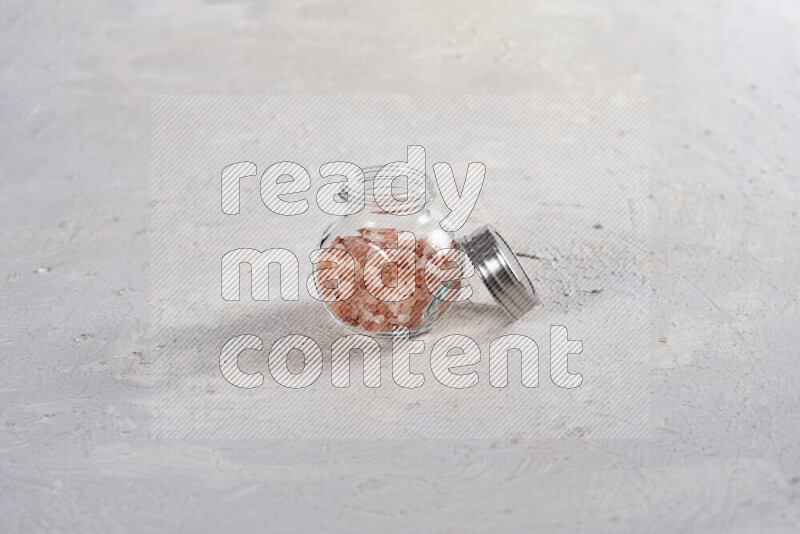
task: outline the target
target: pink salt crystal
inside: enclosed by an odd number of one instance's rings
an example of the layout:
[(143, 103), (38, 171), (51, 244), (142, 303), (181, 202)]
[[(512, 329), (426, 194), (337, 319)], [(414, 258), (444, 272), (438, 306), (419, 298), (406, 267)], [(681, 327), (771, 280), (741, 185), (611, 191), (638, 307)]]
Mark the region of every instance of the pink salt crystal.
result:
[[(363, 267), (369, 255), (378, 250), (397, 246), (397, 230), (385, 228), (381, 229), (368, 229), (362, 228), (353, 236), (337, 236), (333, 242), (333, 247), (346, 250), (355, 260), (356, 272), (354, 293), (348, 300), (327, 302), (333, 313), (345, 323), (368, 331), (381, 332), (391, 331), (393, 324), (402, 324), (411, 329), (418, 328), (424, 324), (426, 319), (424, 312), (434, 299), (426, 284), (425, 260), (431, 257), (437, 250), (433, 243), (425, 236), (417, 241), (413, 269), (415, 292), (410, 298), (399, 302), (384, 302), (373, 297), (366, 288), (363, 277)], [(316, 279), (327, 299), (341, 295), (339, 288), (328, 287), (337, 284), (330, 279), (339, 279), (337, 268)], [(395, 265), (382, 270), (379, 274), (386, 285), (392, 287), (398, 283), (398, 270)], [(436, 292), (441, 285), (435, 283), (452, 278), (451, 274), (445, 271), (428, 277), (428, 282)], [(441, 302), (438, 309), (441, 314), (450, 306), (451, 302)], [(446, 262), (440, 258), (435, 258), (434, 264), (441, 267)], [(458, 289), (461, 282), (455, 281), (450, 289)], [(321, 262), (317, 269), (323, 269)], [(451, 247), (455, 248), (455, 243), (451, 243)], [(404, 272), (401, 265), (400, 272)]]

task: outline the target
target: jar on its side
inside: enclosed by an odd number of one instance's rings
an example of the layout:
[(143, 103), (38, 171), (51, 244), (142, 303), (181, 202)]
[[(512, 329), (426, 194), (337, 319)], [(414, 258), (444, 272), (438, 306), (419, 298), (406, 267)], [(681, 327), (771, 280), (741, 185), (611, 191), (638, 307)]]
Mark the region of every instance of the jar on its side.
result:
[[(511, 319), (518, 319), (539, 303), (534, 288), (516, 256), (494, 227), (488, 224), (461, 238), (439, 227), (446, 211), (439, 207), (430, 180), (409, 168), (406, 188), (386, 190), (384, 181), (377, 189), (375, 177), (382, 171), (380, 167), (364, 169), (364, 207), (361, 211), (342, 217), (326, 229), (320, 242), (320, 252), (314, 278), (315, 288), (331, 314), (338, 322), (357, 332), (374, 336), (392, 336), (397, 326), (407, 328), (411, 336), (422, 333), (442, 320), (455, 302), (463, 298), (461, 279), (476, 272), (495, 301)], [(383, 209), (405, 192), (415, 208), (407, 212)], [(340, 194), (344, 200), (353, 192), (344, 187)]]

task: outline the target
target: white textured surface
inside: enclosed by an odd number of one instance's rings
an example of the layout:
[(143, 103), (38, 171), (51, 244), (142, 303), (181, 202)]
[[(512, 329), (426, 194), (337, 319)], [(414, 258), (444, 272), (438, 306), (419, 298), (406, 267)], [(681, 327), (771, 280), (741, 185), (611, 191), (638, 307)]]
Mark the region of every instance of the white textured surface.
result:
[[(648, 192), (649, 109), (646, 98), (481, 95), (256, 96), (222, 96), (159, 97), (153, 104), (152, 133), (150, 256), (151, 320), (148, 339), (160, 349), (152, 353), (151, 435), (163, 438), (299, 438), (330, 439), (377, 438), (405, 439), (428, 438), (646, 438), (649, 434), (649, 353), (658, 343), (649, 331), (651, 302)], [(242, 276), (241, 301), (223, 300), (220, 295), (220, 259), (234, 247), (283, 248), (297, 259), (302, 282), (312, 273), (308, 255), (334, 218), (318, 209), (313, 192), (307, 212), (281, 217), (266, 208), (259, 195), (259, 174), (241, 180), (240, 213), (232, 217), (220, 212), (220, 168), (247, 157), (261, 169), (290, 155), (310, 170), (312, 192), (323, 182), (316, 169), (330, 159), (364, 162), (389, 162), (406, 157), (409, 139), (425, 144), (428, 169), (437, 161), (449, 160), (460, 175), (475, 158), (487, 163), (486, 180), (465, 232), (491, 221), (518, 251), (545, 305), (510, 324), (476, 276), (469, 282), (485, 293), (488, 303), (459, 304), (438, 327), (415, 339), (427, 349), (410, 357), (407, 367), (423, 376), (420, 388), (405, 389), (394, 384), (394, 354), (386, 342), (382, 354), (383, 384), (375, 390), (354, 384), (345, 390), (330, 386), (330, 348), (334, 340), (350, 332), (332, 320), (323, 306), (302, 289), (294, 302), (279, 300), (275, 286), (268, 302), (250, 299), (262, 275)], [(290, 333), (311, 337), (323, 351), (325, 374), (302, 392), (282, 387), (267, 371), (273, 343)], [(444, 387), (431, 375), (432, 346), (448, 334), (467, 335), (480, 346), (483, 356), (473, 370), (484, 379), (468, 391)], [(506, 334), (524, 334), (538, 342), (542, 381), (537, 389), (522, 388), (518, 359), (512, 357), (510, 387), (499, 389), (489, 385), (490, 342)], [(551, 382), (550, 325), (566, 325), (573, 339), (585, 340), (585, 352), (571, 358), (571, 371), (585, 375), (586, 384), (568, 392)], [(242, 353), (237, 363), (246, 373), (266, 372), (266, 382), (252, 391), (233, 387), (221, 378), (219, 353), (225, 341), (242, 334), (258, 335), (264, 349)], [(370, 217), (372, 223), (408, 229), (417, 217)], [(360, 359), (355, 357), (353, 375), (360, 376)], [(288, 269), (281, 274), (281, 285), (290, 278)]]
[[(295, 2), (270, 7), (254, 2), (158, 2), (146, 9), (131, 1), (80, 3), (5, 1), (0, 8), (0, 140), (3, 267), (0, 400), (0, 529), (4, 531), (335, 531), (450, 531), (794, 532), (800, 522), (800, 486), (798, 330), (798, 157), (800, 7), (793, 1), (713, 3), (684, 0), (648, 6), (643, 2), (453, 3), (441, 1), (339, 5)], [(148, 439), (147, 337), (149, 98), (154, 93), (646, 93), (652, 96), (653, 264), (655, 283), (655, 334), (663, 345), (652, 357), (652, 438), (649, 442), (509, 441), (158, 442)]]

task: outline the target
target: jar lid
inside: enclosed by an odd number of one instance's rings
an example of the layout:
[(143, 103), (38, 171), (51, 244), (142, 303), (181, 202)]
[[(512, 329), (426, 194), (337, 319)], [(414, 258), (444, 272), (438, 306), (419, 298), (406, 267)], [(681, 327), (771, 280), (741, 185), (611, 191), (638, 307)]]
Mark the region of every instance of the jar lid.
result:
[(461, 239), (460, 244), (471, 260), (476, 270), (492, 296), (501, 308), (515, 320), (520, 318), (536, 305), (540, 303), (532, 284), (519, 261), (503, 238), (490, 223), (479, 228), (467, 236)]

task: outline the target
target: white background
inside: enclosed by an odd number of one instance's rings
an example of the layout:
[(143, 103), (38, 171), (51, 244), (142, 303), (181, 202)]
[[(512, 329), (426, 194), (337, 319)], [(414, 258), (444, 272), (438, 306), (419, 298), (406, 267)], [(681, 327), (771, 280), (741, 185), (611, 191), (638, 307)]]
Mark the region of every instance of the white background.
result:
[[(153, 376), (151, 436), (162, 438), (411, 438), (646, 438), (650, 432), (649, 355), (658, 344), (650, 332), (652, 295), (649, 260), (649, 105), (644, 97), (496, 96), (339, 96), (169, 96), (153, 100), (152, 128), (150, 257), (151, 321), (149, 332)], [(424, 348), (410, 358), (409, 370), (424, 375), (420, 389), (405, 389), (394, 384), (391, 342), (382, 343), (382, 387), (365, 388), (360, 357), (353, 357), (352, 386), (342, 390), (331, 385), (330, 349), (334, 340), (352, 332), (331, 319), (323, 304), (311, 298), (304, 286), (312, 268), (309, 257), (329, 224), (342, 221), (319, 210), (314, 194), (324, 181), (317, 170), (328, 160), (387, 163), (407, 158), (407, 143), (423, 143), (428, 174), (437, 161), (448, 161), (462, 183), (468, 163), (480, 160), (486, 167), (486, 178), (473, 212), (458, 234), (466, 235), (486, 222), (494, 223), (517, 253), (543, 303), (516, 322), (509, 322), (475, 275), (469, 281), (478, 294), (467, 303), (459, 303), (437, 327), (417, 338)], [(222, 300), (220, 265), (224, 253), (244, 247), (260, 250), (283, 248), (298, 258), (301, 286), (296, 302), (279, 297), (279, 287), (291, 272), (270, 271), (270, 300), (253, 302), (249, 264), (242, 269), (238, 301)], [(292, 333), (310, 337), (322, 348), (323, 376), (304, 391), (290, 390), (273, 380), (267, 364), (273, 342)], [(480, 382), (468, 391), (444, 387), (432, 376), (430, 356), (435, 342), (450, 334), (467, 335), (481, 347), (480, 362), (472, 368)], [(301, 163), (310, 173), (310, 190), (287, 198), (307, 198), (309, 210), (289, 217), (267, 210), (259, 191), (260, 176), (272, 163), (285, 160)], [(528, 335), (539, 347), (539, 387), (522, 387), (519, 355), (509, 357), (509, 387), (499, 389), (489, 385), (489, 343), (507, 334)], [(244, 373), (264, 373), (267, 381), (258, 389), (242, 390), (226, 382), (220, 371), (220, 348), (239, 334), (260, 337), (263, 350), (242, 352), (237, 361)], [(569, 358), (569, 371), (584, 376), (580, 388), (567, 391), (551, 381), (550, 325), (564, 325), (572, 339), (583, 341), (583, 352)], [(220, 169), (242, 160), (255, 162), (256, 174), (239, 180), (239, 214), (227, 215), (220, 209)], [(365, 216), (374, 223), (420, 232), (413, 216)], [(436, 218), (447, 212), (443, 203), (432, 201), (428, 207)], [(302, 366), (299, 352), (290, 361)]]
[[(319, 531), (792, 532), (800, 522), (800, 456), (798, 418), (798, 153), (800, 7), (794, 2), (522, 2), (282, 3), (165, 1), (145, 7), (134, 1), (64, 3), (9, 0), (0, 5), (0, 133), (2, 244), (0, 423), (0, 529), (4, 531)], [(149, 120), (150, 95), (168, 93), (642, 93), (651, 95), (654, 299), (657, 303), (652, 359), (652, 440), (634, 442), (575, 439), (556, 441), (158, 441), (150, 439), (147, 340)]]

